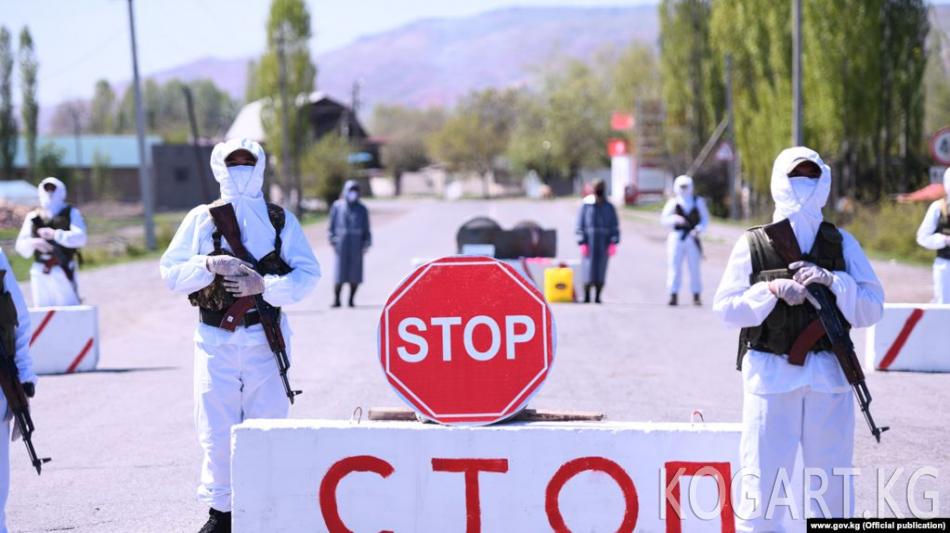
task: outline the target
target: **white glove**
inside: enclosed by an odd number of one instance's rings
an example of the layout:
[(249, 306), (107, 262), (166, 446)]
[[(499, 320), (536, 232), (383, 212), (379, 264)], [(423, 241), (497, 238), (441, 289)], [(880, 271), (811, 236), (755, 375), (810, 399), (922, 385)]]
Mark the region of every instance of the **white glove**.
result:
[(697, 238), (700, 236), (700, 232), (699, 228), (694, 228), (694, 229), (690, 231), (690, 236), (696, 238)]
[(224, 286), (227, 291), (236, 297), (252, 296), (264, 293), (264, 278), (258, 273), (246, 265), (241, 265), (240, 272), (236, 275), (227, 275), (224, 279)]
[(816, 310), (820, 310), (821, 307), (804, 285), (792, 279), (778, 279), (770, 281), (768, 285), (771, 292), (777, 297), (790, 305), (795, 306), (800, 305), (807, 300), (813, 305)]
[(688, 220), (684, 217), (680, 215), (674, 214), (673, 217), (674, 221), (674, 225), (684, 225), (688, 224)]
[(44, 239), (40, 238), (33, 238), (31, 243), (34, 249), (42, 254), (47, 254), (53, 252), (54, 247), (51, 243)]
[(812, 263), (805, 261), (798, 261), (790, 264), (789, 268), (796, 271), (793, 276), (794, 280), (803, 285), (809, 285), (813, 283), (817, 283), (822, 285), (829, 286), (833, 283), (834, 276), (831, 272)]
[(52, 228), (45, 227), (37, 229), (37, 233), (40, 238), (47, 240), (53, 240), (55, 237), (55, 230)]
[(240, 266), (250, 266), (250, 264), (235, 257), (227, 255), (213, 255), (206, 258), (206, 269), (212, 273), (224, 276), (233, 276), (241, 273)]
[(945, 246), (950, 246), (950, 235), (946, 236), (945, 237)]

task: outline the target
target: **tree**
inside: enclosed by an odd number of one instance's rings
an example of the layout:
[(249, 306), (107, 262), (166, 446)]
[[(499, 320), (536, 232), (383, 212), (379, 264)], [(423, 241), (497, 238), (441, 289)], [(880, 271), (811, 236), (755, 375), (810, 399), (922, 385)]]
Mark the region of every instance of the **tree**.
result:
[[(184, 87), (188, 86), (192, 92), (197, 123), (200, 134), (206, 137), (214, 137), (222, 135), (232, 123), (237, 111), (237, 106), (227, 93), (216, 86), (211, 80), (203, 79), (185, 83), (177, 79), (170, 80), (164, 84), (159, 84), (149, 78), (144, 85), (143, 93), (147, 131), (160, 135), (167, 142), (189, 142), (191, 135), (190, 125), (184, 93)], [(133, 133), (135, 129), (134, 96), (130, 87), (123, 96), (115, 122), (119, 133)], [(100, 102), (103, 110), (108, 107), (109, 94), (104, 86)]]
[[(262, 116), (268, 148), (278, 162), (284, 152), (282, 144), (282, 128), (286, 127), (290, 144), (286, 151), (290, 166), (290, 175), (284, 175), (282, 163), (276, 166), (285, 191), (300, 190), (300, 182), (292, 178), (299, 175), (299, 156), (312, 140), (308, 118), (299, 112), (298, 98), (308, 96), (314, 89), (316, 70), (309, 53), (309, 41), (312, 36), (310, 14), (304, 0), (272, 0), (267, 26), (267, 49), (258, 62), (255, 74), (248, 78), (257, 82), (251, 94), (265, 99)], [(285, 91), (288, 109), (286, 113), (281, 113), (280, 60), (282, 50), (286, 67)], [(298, 204), (292, 207), (299, 212), (300, 193), (296, 195)], [(287, 125), (282, 124), (282, 116), (287, 116)]]
[(52, 143), (45, 143), (39, 146), (34, 176), (37, 181), (48, 176), (60, 177), (69, 188), (72, 182), (64, 174), (63, 162), (66, 150)]
[(38, 129), (38, 120), (39, 106), (37, 100), (37, 83), (38, 63), (32, 39), (28, 27), (23, 27), (19, 37), (19, 51), (22, 124), (28, 171), (28, 175), (32, 175), (36, 168), (37, 157), (36, 148)]
[(328, 207), (340, 194), (344, 182), (353, 171), (348, 159), (351, 148), (349, 144), (342, 136), (330, 134), (324, 136), (309, 147), (303, 159), (302, 176), (303, 193), (308, 196), (323, 199)]
[(55, 107), (50, 124), (50, 132), (55, 134), (66, 135), (76, 135), (78, 126), (79, 133), (89, 132), (89, 105), (87, 101), (80, 99), (74, 99), (62, 102)]
[(612, 92), (611, 98), (614, 110), (633, 110), (634, 106), (637, 101), (655, 100), (661, 97), (662, 89), (660, 70), (656, 54), (650, 46), (639, 42), (632, 42), (620, 55), (610, 68)]
[(103, 79), (96, 82), (93, 97), (89, 105), (89, 129), (90, 133), (101, 134), (108, 134), (116, 132), (116, 94), (107, 80)]
[(0, 27), (0, 171), (2, 179), (12, 179), (17, 146), (17, 124), (14, 114), (12, 96), (12, 72), (14, 61), (10, 32), (4, 27)]
[(371, 124), (375, 135), (384, 139), (382, 150), (382, 159), (385, 166), (393, 175), (396, 195), (401, 194), (401, 178), (403, 173), (419, 170), (431, 162), (431, 158), (425, 142), (426, 138), (441, 128), (445, 121), (445, 114), (441, 108), (433, 108), (421, 110), (409, 108), (398, 105), (378, 105), (374, 110)]
[(944, 61), (945, 54), (950, 54), (947, 35), (942, 32), (933, 32), (930, 37), (927, 68), (925, 76), (925, 119), (924, 132), (928, 135), (932, 134), (944, 127), (950, 126), (950, 74)]

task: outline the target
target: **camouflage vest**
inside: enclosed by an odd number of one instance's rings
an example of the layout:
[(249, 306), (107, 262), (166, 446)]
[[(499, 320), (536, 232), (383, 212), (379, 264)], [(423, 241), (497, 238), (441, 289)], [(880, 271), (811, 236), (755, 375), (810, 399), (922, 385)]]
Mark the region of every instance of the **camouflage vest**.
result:
[[(936, 233), (944, 235), (950, 235), (950, 213), (948, 213), (948, 200), (945, 198), (940, 201), (940, 215), (937, 228)], [(946, 246), (936, 251), (938, 257), (950, 260), (950, 246)]]
[(701, 221), (701, 216), (698, 207), (697, 208), (698, 197), (695, 198), (693, 208), (687, 213), (679, 203), (676, 204), (675, 209), (676, 214), (686, 219), (687, 223), (686, 225), (679, 224), (675, 225), (673, 229), (680, 230), (685, 230), (690, 231), (699, 225)]
[[(817, 313), (811, 305), (806, 304), (791, 306), (780, 299), (773, 310), (759, 326), (742, 329), (740, 333), (737, 366), (741, 371), (742, 358), (749, 349), (780, 355), (787, 354), (798, 337), (811, 322), (818, 318)], [(782, 278), (788, 279), (792, 278), (792, 273), (770, 244), (769, 238), (762, 227), (755, 227), (746, 232), (750, 250), (752, 267), (750, 284)], [(841, 234), (833, 224), (822, 221), (811, 251), (802, 258), (830, 271), (845, 271), (846, 267), (844, 258)], [(831, 343), (827, 336), (822, 336), (809, 351), (825, 351), (831, 349)]]
[[(279, 256), (282, 245), (281, 233), (285, 224), (285, 213), (282, 207), (268, 203), (267, 208), (269, 219), (276, 232), (274, 249), (259, 260), (256, 269), (261, 275), (285, 275), (293, 269)], [(209, 285), (188, 295), (190, 304), (205, 310), (217, 312), (225, 311), (236, 301), (235, 297), (224, 288), (223, 282), (224, 278), (220, 275), (215, 275), (214, 281)], [(222, 235), (216, 230), (212, 236), (214, 244), (213, 250), (209, 255), (234, 255), (222, 248)], [(226, 203), (218, 199), (208, 207), (214, 207)]]
[[(38, 239), (38, 230), (42, 228), (47, 228), (65, 230), (69, 230), (71, 226), (71, 219), (72, 205), (66, 204), (61, 211), (49, 220), (44, 219), (37, 214), (32, 221), (32, 236)], [(71, 248), (63, 246), (56, 242), (49, 241), (61, 253), (61, 257), (65, 258), (67, 264), (71, 264), (79, 251), (75, 248)], [(38, 251), (34, 251), (34, 260), (38, 262), (42, 262), (46, 259)]]
[(6, 271), (0, 269), (0, 343), (2, 343), (2, 357), (15, 358), (15, 332), (19, 323), (19, 319), (16, 307), (11, 293), (5, 287)]

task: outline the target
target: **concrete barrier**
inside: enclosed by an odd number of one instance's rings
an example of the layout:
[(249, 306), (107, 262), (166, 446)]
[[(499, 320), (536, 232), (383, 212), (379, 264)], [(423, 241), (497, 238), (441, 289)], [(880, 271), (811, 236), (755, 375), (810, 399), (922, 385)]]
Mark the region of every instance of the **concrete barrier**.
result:
[(30, 350), (33, 361), (34, 369), (37, 374), (60, 374), (94, 370), (98, 364), (99, 353), (97, 310), (94, 306), (79, 306), (49, 307), (30, 308), (31, 331)]
[(479, 428), (462, 428), (403, 422), (355, 422), (311, 420), (252, 420), (232, 428), (233, 531), (348, 531), (633, 531), (734, 531), (732, 503), (738, 487), (730, 481), (738, 463), (739, 424), (589, 423), (515, 423)]
[(866, 354), (866, 367), (875, 370), (897, 370), (935, 372), (950, 372), (950, 305), (940, 304), (885, 304), (883, 317), (881, 321), (867, 330)]

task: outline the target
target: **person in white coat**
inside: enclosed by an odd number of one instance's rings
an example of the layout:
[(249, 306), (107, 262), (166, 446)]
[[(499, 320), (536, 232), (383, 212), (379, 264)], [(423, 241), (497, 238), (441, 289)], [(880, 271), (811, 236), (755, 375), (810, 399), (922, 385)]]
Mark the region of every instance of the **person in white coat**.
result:
[(661, 223), (671, 229), (667, 239), (667, 252), (668, 264), (667, 289), (670, 296), (669, 305), (674, 306), (678, 304), (678, 294), (681, 285), (683, 261), (687, 262), (690, 278), (690, 287), (695, 305), (701, 305), (702, 284), (700, 266), (702, 251), (700, 237), (709, 225), (709, 213), (704, 199), (695, 195), (693, 180), (690, 176), (682, 175), (675, 179), (673, 184), (674, 196), (667, 201), (661, 213)]
[[(284, 391), (277, 364), (254, 308), (243, 316), (242, 323), (232, 332), (220, 327), (224, 313), (238, 298), (260, 294), (268, 304), (277, 307), (298, 302), (313, 290), (321, 274), (319, 265), (297, 219), (281, 207), (265, 203), (262, 192), (266, 155), (258, 143), (244, 139), (233, 139), (216, 145), (211, 155), (211, 169), (220, 186), (221, 198), (210, 205), (200, 205), (187, 214), (160, 262), (161, 276), (172, 291), (188, 296), (191, 303), (199, 308), (199, 321), (195, 335), (195, 360), (194, 381), (196, 426), (204, 453), (198, 497), (210, 507), (208, 523), (201, 529), (202, 533), (230, 531), (231, 490), (230, 479), (230, 427), (250, 418), (286, 418), (289, 410), (289, 400)], [(234, 207), (243, 245), (258, 262), (256, 269), (233, 256), (226, 240), (222, 237), (209, 213), (209, 207), (227, 203)], [(289, 347), (290, 331), (285, 314), (281, 313), (280, 326)]]
[(950, 168), (948, 168), (943, 177), (945, 196), (930, 205), (917, 232), (916, 238), (918, 245), (936, 252), (936, 257), (933, 266), (933, 277), (934, 303), (943, 304), (950, 304), (950, 209), (948, 209), (948, 198), (950, 198)]
[[(12, 268), (5, 254), (0, 249), (0, 272), (3, 272), (3, 285), (0, 289), (3, 293), (9, 293), (9, 301), (6, 295), (0, 296), (0, 342), (13, 349), (15, 365), (26, 396), (31, 399), (35, 394), (37, 377), (33, 370), (29, 349), (29, 343), (31, 335), (31, 327), (29, 313)], [(5, 508), (9, 492), (10, 476), (11, 419), (9, 413), (0, 424), (0, 533), (7, 533)], [(0, 393), (0, 413), (6, 413), (8, 406), (6, 397)]]
[(16, 241), (15, 249), (22, 257), (35, 259), (30, 271), (32, 300), (34, 306), (68, 306), (81, 304), (78, 289), (78, 250), (87, 244), (86, 224), (79, 210), (66, 202), (67, 191), (64, 183), (51, 176), (41, 181), (38, 187), (40, 208), (27, 214)]
[[(737, 524), (739, 531), (782, 531), (785, 516), (850, 517), (853, 512), (853, 480), (842, 470), (852, 467), (854, 420), (854, 396), (825, 335), (806, 350), (802, 364), (793, 364), (794, 342), (817, 316), (805, 285), (819, 283), (830, 287), (841, 315), (853, 327), (868, 327), (882, 318), (884, 297), (882, 287), (859, 243), (852, 235), (822, 220), (822, 212), (831, 188), (831, 171), (816, 152), (802, 146), (783, 150), (774, 162), (770, 189), (775, 202), (774, 223), (787, 218), (807, 260), (785, 265), (758, 227), (747, 232), (735, 245), (715, 297), (713, 308), (727, 326), (741, 328), (739, 361), (744, 389), (741, 447), (741, 501), (737, 507)], [(805, 508), (803, 487), (790, 487), (797, 451), (802, 451), (806, 484), (811, 490), (824, 485), (824, 491)], [(782, 504), (786, 489), (798, 496), (790, 507)]]

